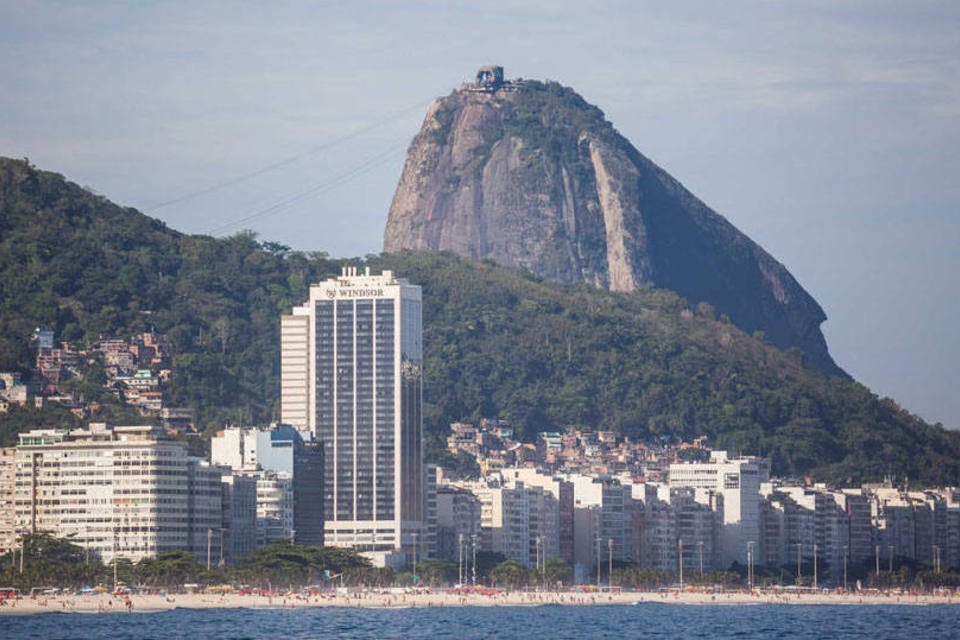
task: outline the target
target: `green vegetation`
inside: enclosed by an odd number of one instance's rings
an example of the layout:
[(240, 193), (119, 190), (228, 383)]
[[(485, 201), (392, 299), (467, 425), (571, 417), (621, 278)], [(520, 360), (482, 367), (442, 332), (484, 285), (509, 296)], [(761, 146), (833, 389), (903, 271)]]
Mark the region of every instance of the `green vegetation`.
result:
[[(612, 584), (624, 588), (646, 590), (654, 590), (678, 584), (679, 576), (674, 572), (667, 572), (649, 568), (642, 568), (630, 563), (620, 563), (619, 566), (615, 564), (612, 575)], [(747, 582), (746, 576), (732, 571), (719, 571), (705, 572), (701, 577), (698, 571), (688, 571), (684, 574), (684, 585), (693, 585), (710, 586), (721, 585), (726, 588), (734, 588), (742, 586)]]
[[(394, 583), (395, 577), (393, 570), (373, 567), (368, 559), (349, 549), (295, 545), (279, 542), (258, 549), (235, 566), (204, 568), (190, 553), (180, 550), (165, 551), (135, 563), (123, 558), (117, 560), (117, 579), (128, 585), (156, 587), (175, 587), (190, 583), (212, 585), (228, 583), (253, 585), (258, 587), (329, 584), (333, 586), (345, 585), (385, 586)], [(49, 586), (78, 588), (87, 585), (113, 585), (113, 563), (104, 563), (88, 555), (84, 549), (68, 539), (56, 538), (47, 533), (24, 535), (23, 572), (20, 571), (20, 549), (0, 556), (0, 584), (25, 590), (39, 586)]]
[(510, 559), (503, 561), (495, 566), (490, 573), (490, 582), (495, 586), (508, 589), (518, 589), (526, 586), (534, 582), (535, 578), (533, 572), (514, 560)]
[(528, 568), (511, 559), (502, 560), (485, 572), (486, 579), (492, 586), (508, 589), (520, 589), (529, 587), (554, 588), (558, 586), (570, 586), (574, 584), (572, 567), (559, 557), (552, 557), (547, 559), (543, 569)]
[(408, 253), (371, 260), (373, 267), (387, 267), (424, 286), (428, 438), (436, 450), (449, 420), (499, 416), (512, 422), (519, 435), (529, 440), (536, 432), (561, 425), (612, 429), (644, 440), (690, 438), (706, 433), (716, 447), (771, 456), (775, 473), (811, 474), (820, 479), (847, 483), (881, 479), (888, 474), (924, 483), (954, 483), (960, 476), (960, 435), (925, 423), (853, 381), (825, 375), (805, 365), (795, 352), (785, 353), (744, 333), (701, 307), (694, 313), (680, 297), (661, 289), (621, 295), (583, 286), (563, 288), (487, 263), (472, 263), (447, 254)]
[(47, 429), (71, 427), (80, 423), (69, 410), (57, 404), (50, 404), (41, 409), (37, 409), (31, 406), (22, 406), (12, 405), (6, 414), (0, 414), (0, 446), (9, 446), (17, 443), (17, 433), (33, 429)]
[(560, 158), (565, 164), (575, 166), (582, 159), (578, 147), (580, 135), (584, 132), (614, 134), (613, 127), (605, 119), (603, 112), (597, 107), (588, 103), (572, 89), (555, 82), (527, 81), (522, 88), (503, 103), (503, 117), (505, 133), (522, 139), (529, 150), (541, 150), (547, 158)]
[[(171, 339), (175, 376), (166, 398), (170, 405), (193, 407), (202, 426), (220, 426), (226, 422), (265, 422), (275, 417), (277, 401), (279, 314), (305, 299), (309, 283), (336, 271), (337, 265), (321, 253), (304, 254), (273, 243), (258, 243), (251, 233), (242, 233), (227, 239), (182, 235), (131, 209), (123, 209), (52, 174), (34, 170), (25, 161), (0, 160), (0, 370), (29, 371), (33, 358), (30, 335), (41, 324), (55, 328), (59, 340), (90, 342), (101, 336), (127, 335), (156, 328)], [(9, 445), (11, 432), (0, 419), (0, 431)]]
[[(165, 551), (135, 563), (123, 558), (117, 559), (116, 574), (118, 581), (130, 586), (174, 588), (187, 584), (211, 585), (242, 584), (257, 588), (285, 588), (315, 585), (343, 586), (414, 586), (413, 572), (372, 567), (368, 559), (349, 549), (295, 545), (277, 542), (256, 551), (233, 566), (204, 568), (190, 553), (180, 550)], [(20, 549), (0, 556), (0, 585), (27, 591), (34, 587), (58, 587), (77, 588), (96, 585), (113, 586), (114, 567), (88, 555), (84, 549), (69, 539), (56, 538), (47, 533), (26, 534), (22, 574), (20, 570)], [(573, 585), (573, 569), (560, 558), (549, 558), (542, 573), (524, 566), (499, 554), (478, 552), (478, 583), (511, 589), (540, 586)], [(921, 589), (960, 586), (960, 574), (951, 571), (935, 572), (930, 566), (897, 557), (890, 572), (885, 564), (878, 576), (871, 561), (849, 566), (848, 583), (851, 587), (859, 579), (866, 588), (915, 587)], [(614, 562), (611, 583), (617, 587), (650, 590), (675, 585), (679, 579), (675, 573), (637, 567), (634, 563)], [(744, 565), (734, 565), (733, 570), (708, 572), (702, 576), (695, 570), (685, 571), (684, 584), (741, 588), (747, 583), (747, 571)], [(812, 585), (813, 563), (806, 561), (798, 581), (792, 563), (780, 568), (756, 567), (755, 584)], [(458, 564), (448, 561), (428, 560), (417, 565), (418, 585), (432, 587), (456, 584), (459, 572)], [(602, 563), (602, 583), (607, 583), (606, 565)], [(821, 576), (830, 571), (827, 564), (820, 563)], [(468, 564), (466, 579), (471, 580), (471, 568)]]
[[(217, 429), (227, 422), (261, 423), (277, 418), (279, 315), (306, 299), (308, 284), (333, 274), (345, 263), (390, 269), (424, 288), (425, 425), (429, 456), (440, 460), (450, 421), (495, 417), (511, 420), (520, 436), (531, 439), (537, 431), (573, 426), (616, 430), (639, 439), (689, 439), (705, 433), (714, 446), (771, 457), (775, 473), (851, 483), (892, 476), (924, 484), (960, 483), (960, 435), (926, 423), (855, 382), (823, 374), (805, 365), (797, 351), (782, 353), (759, 338), (746, 335), (703, 304), (693, 309), (675, 294), (660, 289), (620, 295), (591, 288), (552, 286), (528, 274), (447, 254), (409, 253), (338, 262), (321, 253), (301, 253), (244, 233), (224, 239), (179, 234), (131, 209), (122, 209), (50, 173), (37, 171), (22, 161), (0, 160), (0, 370), (28, 370), (32, 360), (30, 334), (39, 323), (52, 326), (63, 340), (91, 340), (101, 335), (127, 335), (152, 328), (169, 335), (174, 355), (169, 404), (194, 408), (201, 429)], [(53, 408), (39, 412), (19, 408), (0, 418), (0, 446), (14, 443), (16, 431), (72, 418)]]

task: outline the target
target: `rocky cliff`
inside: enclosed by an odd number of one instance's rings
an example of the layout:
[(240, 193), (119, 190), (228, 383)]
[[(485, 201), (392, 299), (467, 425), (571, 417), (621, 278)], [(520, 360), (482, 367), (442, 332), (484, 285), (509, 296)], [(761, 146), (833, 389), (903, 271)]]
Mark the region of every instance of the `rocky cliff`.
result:
[(555, 83), (525, 81), (492, 87), (466, 86), (433, 104), (411, 146), (390, 210), (383, 243), (386, 253), (407, 249), (447, 250), (472, 258), (488, 258), (563, 283), (585, 282), (614, 291), (631, 292), (644, 287), (670, 288), (693, 304), (707, 302), (747, 332), (762, 331), (770, 342), (782, 349), (798, 347), (814, 365), (830, 373), (842, 374), (830, 356), (819, 325), (827, 318), (819, 305), (779, 262), (639, 152), (605, 120), (603, 113), (570, 89)]

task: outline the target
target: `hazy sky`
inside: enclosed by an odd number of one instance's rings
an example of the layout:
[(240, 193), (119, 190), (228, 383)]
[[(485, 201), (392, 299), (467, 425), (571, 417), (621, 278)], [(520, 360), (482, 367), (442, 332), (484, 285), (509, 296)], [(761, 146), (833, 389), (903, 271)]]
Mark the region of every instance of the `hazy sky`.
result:
[[(830, 316), (823, 328), (836, 361), (858, 379), (928, 420), (960, 428), (960, 321), (960, 3), (908, 1), (698, 2), (250, 2), (26, 2), (2, 0), (0, 12), (0, 155), (22, 157), (189, 233), (230, 233), (244, 227), (294, 247), (350, 257), (379, 251), (389, 202), (400, 174), (405, 146), (417, 131), (429, 100), (447, 93), (485, 64), (503, 64), (508, 76), (558, 80), (597, 105), (630, 141), (785, 264)], [(296, 160), (220, 189), (159, 208), (161, 204), (291, 159)]]

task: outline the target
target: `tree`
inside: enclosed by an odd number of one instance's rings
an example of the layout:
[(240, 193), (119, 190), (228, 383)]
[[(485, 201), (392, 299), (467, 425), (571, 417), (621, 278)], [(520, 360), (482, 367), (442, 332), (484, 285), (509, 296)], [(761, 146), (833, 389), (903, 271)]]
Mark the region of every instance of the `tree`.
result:
[(377, 575), (368, 571), (372, 566), (369, 560), (353, 550), (333, 547), (325, 547), (294, 545), (284, 542), (276, 542), (264, 547), (257, 549), (249, 556), (243, 559), (232, 572), (237, 577), (262, 584), (268, 581), (277, 584), (316, 584), (322, 582), (327, 575), (344, 574), (345, 581), (358, 584)]
[(417, 570), (420, 577), (419, 584), (430, 586), (439, 586), (455, 582), (458, 577), (458, 565), (454, 562), (443, 560), (428, 560), (417, 564)]
[(138, 582), (153, 586), (165, 586), (169, 587), (189, 583), (198, 582), (205, 569), (200, 566), (193, 554), (180, 550), (158, 552), (156, 557), (141, 560), (134, 569)]
[(490, 580), (494, 585), (511, 589), (516, 589), (527, 585), (531, 583), (531, 572), (516, 561), (512, 559), (507, 559), (496, 565), (490, 572)]
[(573, 583), (573, 570), (571, 566), (561, 558), (555, 556), (546, 559), (544, 566), (544, 575), (546, 586), (553, 586), (558, 584), (569, 585)]
[(75, 587), (90, 583), (106, 574), (105, 567), (94, 557), (87, 563), (87, 555), (84, 549), (67, 538), (58, 538), (46, 532), (23, 535), (23, 574), (20, 573), (20, 550), (12, 551), (0, 557), (0, 581), (22, 589), (45, 585)]

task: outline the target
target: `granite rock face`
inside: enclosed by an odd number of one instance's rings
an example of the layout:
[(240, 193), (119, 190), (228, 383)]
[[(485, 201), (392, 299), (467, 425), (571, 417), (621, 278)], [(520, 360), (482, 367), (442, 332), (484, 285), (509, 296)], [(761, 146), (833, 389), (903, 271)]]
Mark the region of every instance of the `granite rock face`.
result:
[(762, 331), (771, 343), (783, 349), (798, 347), (812, 364), (829, 373), (843, 375), (830, 356), (819, 325), (827, 318), (818, 303), (802, 288), (785, 267), (650, 160), (641, 154), (604, 119), (603, 113), (571, 90), (556, 84), (526, 81), (491, 91), (478, 91), (466, 86), (433, 104), (408, 151), (404, 169), (391, 206), (384, 238), (385, 252), (413, 249), (447, 250), (467, 257), (491, 259), (502, 264), (522, 268), (559, 283), (587, 282), (613, 291), (630, 292), (643, 287), (660, 287), (678, 292), (693, 305), (705, 301), (746, 332)]

